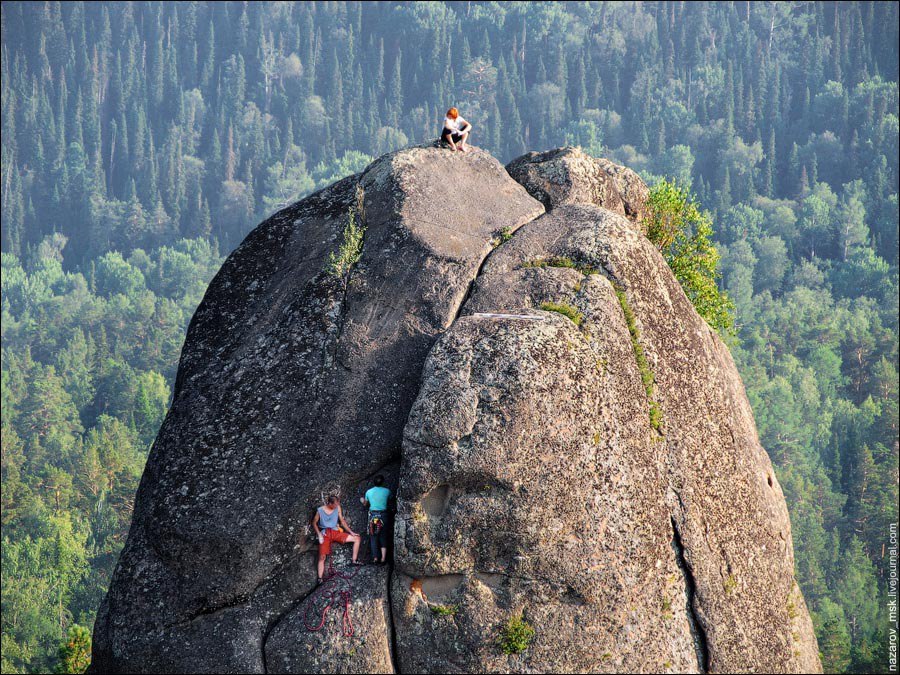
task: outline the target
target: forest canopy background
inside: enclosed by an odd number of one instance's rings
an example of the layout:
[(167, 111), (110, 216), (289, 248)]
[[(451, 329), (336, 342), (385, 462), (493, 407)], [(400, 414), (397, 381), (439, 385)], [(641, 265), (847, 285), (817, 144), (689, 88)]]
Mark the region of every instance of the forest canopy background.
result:
[(735, 304), (737, 335), (732, 348), (791, 512), (798, 579), (811, 610), (826, 670), (864, 672), (885, 669), (885, 542), (888, 524), (898, 518), (898, 3), (889, 2), (741, 2), (503, 3), (3, 2), (2, 7), (2, 502), (2, 671), (29, 672), (82, 668), (93, 619), (127, 532), (134, 494), (149, 447), (165, 413), (186, 324), (222, 259), (261, 218), (398, 147), (436, 137), (443, 112), (452, 103), (476, 126), (472, 141), (506, 161), (526, 151), (572, 144), (638, 169), (651, 183), (668, 176), (693, 192), (712, 217), (723, 274), (721, 283)]

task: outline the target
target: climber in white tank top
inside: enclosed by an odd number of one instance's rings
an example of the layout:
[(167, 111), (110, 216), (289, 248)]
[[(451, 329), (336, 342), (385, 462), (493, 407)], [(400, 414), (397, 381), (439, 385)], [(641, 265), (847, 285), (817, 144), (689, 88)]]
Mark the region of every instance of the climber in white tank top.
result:
[(333, 543), (352, 543), (353, 547), (351, 565), (361, 565), (358, 561), (358, 553), (361, 539), (360, 535), (353, 531), (344, 517), (339, 498), (335, 495), (329, 495), (325, 500), (324, 504), (318, 508), (312, 522), (319, 545), (319, 552), (317, 564), (318, 584), (323, 582), (325, 558), (331, 553)]
[(462, 152), (467, 152), (466, 142), (472, 129), (472, 125), (460, 116), (456, 108), (452, 107), (447, 112), (443, 125), (443, 129), (441, 133), (441, 139), (447, 143), (453, 151), (459, 150)]

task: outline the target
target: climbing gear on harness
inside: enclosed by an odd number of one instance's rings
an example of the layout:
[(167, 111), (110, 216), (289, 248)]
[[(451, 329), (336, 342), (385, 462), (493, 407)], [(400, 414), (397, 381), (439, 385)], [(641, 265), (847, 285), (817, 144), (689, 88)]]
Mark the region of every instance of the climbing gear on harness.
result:
[(347, 638), (352, 637), (354, 633), (350, 612), (350, 605), (352, 598), (352, 579), (358, 573), (358, 569), (352, 574), (337, 571), (334, 567), (333, 558), (329, 564), (329, 568), (317, 587), (306, 600), (303, 616), (305, 628), (310, 632), (316, 632), (322, 629), (326, 621), (329, 610), (339, 603), (343, 604), (343, 613), (341, 619), (341, 627), (342, 635)]
[(384, 526), (384, 519), (380, 516), (373, 516), (370, 520), (370, 534), (376, 535), (380, 534)]

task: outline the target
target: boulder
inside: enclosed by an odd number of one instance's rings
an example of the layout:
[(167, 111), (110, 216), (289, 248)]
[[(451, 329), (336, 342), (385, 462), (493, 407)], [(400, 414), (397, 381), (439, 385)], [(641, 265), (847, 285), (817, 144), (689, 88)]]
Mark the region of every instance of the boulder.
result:
[(350, 673), (364, 672), (383, 673), (394, 672), (390, 640), (392, 633), (389, 604), (385, 600), (388, 596), (388, 574), (386, 568), (369, 566), (351, 571), (342, 571), (285, 614), (269, 634), (265, 642), (266, 672), (303, 674), (313, 672)]
[[(404, 672), (594, 672), (600, 670), (697, 672), (698, 659), (691, 630), (685, 583), (673, 551), (658, 438), (648, 424), (640, 376), (631, 351), (628, 330), (610, 282), (596, 274), (582, 283), (581, 295), (591, 303), (590, 334), (559, 314), (524, 308), (514, 310), (537, 318), (501, 320), (464, 315), (436, 344), (425, 368), (422, 387), (405, 432), (393, 595), (399, 664)], [(536, 629), (534, 641), (521, 654), (505, 654), (499, 643), (508, 622), (520, 617)], [(552, 270), (571, 296), (583, 276), (573, 270)]]
[(633, 170), (627, 167), (616, 164), (605, 158), (596, 158), (596, 161), (613, 181), (619, 191), (628, 219), (641, 225), (649, 213), (647, 203), (649, 196), (649, 188), (640, 176)]
[[(430, 145), (401, 150), (268, 218), (228, 257), (190, 323), (168, 415), (154, 444), (138, 491), (131, 530), (95, 624), (91, 672), (686, 672), (731, 671), (801, 672), (821, 669), (808, 613), (793, 577), (791, 533), (783, 496), (757, 434), (743, 387), (726, 347), (694, 310), (662, 258), (639, 228), (647, 188), (634, 173), (569, 149), (529, 155), (510, 164), (510, 174), (483, 150), (455, 153)], [(348, 547), (339, 547), (332, 560), (340, 576), (316, 588), (315, 545), (308, 522), (325, 494), (339, 493), (349, 524), (363, 531), (366, 517), (358, 498), (379, 473), (398, 496), (393, 566), (350, 568)], [(502, 645), (511, 620), (533, 626), (534, 636)], [(345, 236), (350, 220), (365, 230), (357, 260)], [(331, 258), (343, 249), (349, 264), (336, 271)], [(318, 627), (325, 593), (334, 601)]]
[[(469, 153), (453, 153), (433, 147), (417, 147), (382, 156), (366, 169), (272, 216), (250, 234), (217, 273), (189, 326), (170, 410), (152, 448), (138, 492), (130, 534), (97, 619), (92, 669), (96, 672), (261, 672), (266, 659), (266, 640), (284, 614), (313, 588), (314, 571), (287, 581), (287, 569), (314, 570), (314, 543), (308, 536), (310, 519), (324, 492), (340, 492), (350, 523), (362, 530), (366, 519), (358, 500), (366, 478), (398, 460), (404, 423), (418, 389), (418, 375), (433, 341), (453, 322), (472, 281), (500, 231), (512, 232), (544, 211), (491, 155), (473, 147)], [(365, 230), (361, 258), (348, 274), (330, 274), (328, 257), (339, 250), (350, 213)], [(389, 663), (389, 634), (367, 635), (368, 649), (356, 651), (347, 668), (374, 671)], [(312, 655), (305, 661), (291, 656), (292, 667), (325, 672), (338, 668), (339, 653)], [(384, 606), (385, 591), (359, 595)]]
[[(404, 436), (393, 599), (399, 662), (407, 670), (515, 672), (809, 672), (821, 669), (810, 619), (794, 579), (789, 516), (769, 459), (759, 443), (750, 408), (728, 350), (691, 305), (657, 249), (623, 217), (595, 206), (564, 204), (523, 227), (487, 260), (460, 318), (432, 349)], [(537, 631), (532, 646), (519, 655), (504, 655), (495, 644), (507, 621), (521, 615)], [(458, 608), (452, 619), (429, 616), (436, 603)], [(542, 321), (484, 316), (503, 312), (542, 316)], [(539, 310), (553, 302), (577, 320)], [(641, 375), (654, 378), (649, 396)], [(428, 583), (440, 585), (439, 595), (428, 594)], [(638, 366), (639, 349), (649, 366)]]
[(543, 203), (548, 210), (563, 204), (592, 204), (625, 216), (640, 226), (647, 214), (646, 204), (649, 194), (649, 190), (643, 180), (632, 170), (607, 160), (589, 156), (578, 147), (565, 147), (540, 153), (531, 152), (521, 156), (508, 164), (507, 169), (512, 177), (526, 187), (531, 195)]

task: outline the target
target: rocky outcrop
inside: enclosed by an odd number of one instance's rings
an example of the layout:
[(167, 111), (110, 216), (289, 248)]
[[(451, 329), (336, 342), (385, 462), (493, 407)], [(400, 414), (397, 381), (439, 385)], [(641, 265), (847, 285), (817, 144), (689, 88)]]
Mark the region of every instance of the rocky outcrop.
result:
[(591, 157), (577, 147), (565, 147), (544, 152), (530, 152), (514, 160), (507, 165), (508, 173), (549, 209), (564, 204), (575, 203), (592, 204), (627, 217), (640, 226), (647, 214), (646, 202), (650, 192), (642, 179), (632, 170), (605, 159)]
[[(698, 660), (689, 624), (685, 585), (670, 545), (672, 532), (664, 500), (665, 482), (656, 455), (661, 447), (647, 420), (640, 377), (634, 361), (628, 331), (610, 282), (597, 274), (583, 282), (575, 270), (554, 270), (551, 274), (571, 296), (574, 285), (592, 311), (580, 328), (560, 314), (522, 309), (537, 319), (500, 321), (463, 316), (439, 341), (428, 360), (421, 390), (406, 430), (394, 586), (395, 616), (400, 664), (405, 672), (589, 672), (597, 670), (653, 671), (696, 672)], [(496, 646), (503, 624), (519, 614), (537, 630), (533, 645), (521, 654), (507, 656)], [(434, 615), (434, 606), (455, 608), (450, 616)], [(421, 593), (412, 586), (413, 578), (421, 582)]]
[[(367, 169), (274, 215), (253, 231), (217, 273), (189, 327), (170, 410), (150, 454), (137, 496), (131, 531), (97, 621), (93, 668), (97, 671), (179, 671), (260, 672), (271, 655), (265, 638), (282, 634), (277, 622), (314, 586), (313, 559), (307, 524), (324, 490), (341, 492), (351, 523), (362, 529), (365, 517), (358, 502), (361, 481), (399, 458), (402, 430), (418, 388), (419, 373), (433, 341), (453, 322), (471, 283), (499, 231), (512, 232), (544, 211), (491, 155), (475, 149), (463, 155), (423, 146), (381, 157)], [(390, 635), (384, 630), (359, 634), (369, 645), (339, 664), (343, 651), (290, 656), (291, 668), (326, 672), (346, 667), (355, 671), (377, 670), (390, 663)], [(366, 227), (362, 256), (349, 274), (336, 277), (327, 272), (329, 255), (339, 249), (349, 211)], [(385, 604), (386, 595), (357, 593), (357, 601)], [(386, 589), (386, 570), (378, 582)]]
[[(683, 672), (807, 672), (820, 668), (811, 623), (794, 581), (790, 526), (784, 499), (762, 446), (735, 366), (720, 339), (696, 313), (657, 250), (625, 218), (593, 205), (566, 204), (531, 222), (488, 259), (461, 317), (433, 349), (405, 432), (400, 500), (394, 600), (401, 666), (413, 672), (437, 662), (439, 670)], [(422, 595), (411, 591), (403, 575), (421, 580), (455, 578), (456, 584), (436, 601), (459, 608), (452, 627), (439, 630)], [(487, 646), (505, 620), (520, 614), (538, 630), (532, 648), (514, 657)], [(644, 352), (655, 384), (648, 398), (635, 350)], [(510, 308), (542, 320), (481, 318)], [(429, 514), (427, 506), (435, 489), (447, 494), (439, 514)], [(575, 317), (577, 321), (538, 309), (549, 301)], [(658, 408), (662, 420), (654, 425), (650, 409)], [(494, 578), (494, 589), (486, 590), (482, 578)], [(627, 326), (626, 311), (634, 315), (634, 328)]]
[[(803, 671), (820, 669), (809, 617), (793, 578), (790, 528), (783, 497), (759, 441), (742, 385), (726, 348), (695, 312), (659, 254), (635, 226), (645, 214), (646, 187), (634, 173), (568, 149), (519, 158), (505, 171), (489, 154), (416, 147), (382, 157), (364, 171), (278, 213), (253, 231), (217, 274), (189, 328), (170, 411), (151, 452), (138, 494), (131, 532), (95, 626), (93, 672)], [(353, 636), (342, 637), (340, 609), (329, 614), (321, 631), (310, 632), (309, 617), (316, 608), (314, 558), (307, 523), (323, 493), (339, 491), (350, 523), (361, 529), (365, 519), (357, 498), (375, 472), (385, 473), (398, 495), (394, 567), (364, 569), (351, 579)], [(327, 270), (350, 214), (366, 228), (361, 257), (351, 270), (336, 276)], [(535, 628), (534, 640), (520, 653), (506, 654), (497, 644), (504, 625), (518, 615)], [(347, 550), (335, 554), (338, 569), (345, 569)]]

